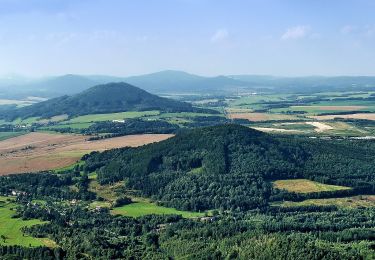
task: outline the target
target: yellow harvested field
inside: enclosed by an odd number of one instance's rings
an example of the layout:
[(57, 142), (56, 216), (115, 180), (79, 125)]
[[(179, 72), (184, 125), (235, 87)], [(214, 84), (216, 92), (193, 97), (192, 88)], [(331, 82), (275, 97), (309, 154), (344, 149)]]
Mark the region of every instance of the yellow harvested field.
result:
[(318, 120), (331, 120), (335, 118), (352, 119), (362, 119), (371, 120), (375, 120), (375, 113), (359, 113), (355, 114), (337, 115), (329, 115), (311, 116), (308, 117)]
[(296, 119), (296, 117), (291, 115), (278, 114), (264, 113), (231, 113), (227, 116), (231, 119), (245, 119), (256, 122), (264, 121), (283, 120), (292, 120)]
[(360, 195), (358, 196), (339, 198), (315, 199), (309, 199), (304, 201), (298, 202), (284, 201), (280, 206), (284, 207), (307, 206), (313, 206), (311, 205), (320, 206), (324, 206), (335, 205), (339, 207), (347, 208), (368, 207), (375, 207), (375, 195)]
[(347, 190), (352, 189), (349, 187), (341, 186), (324, 184), (309, 180), (305, 179), (290, 179), (288, 180), (278, 180), (273, 182), (274, 187), (278, 189), (287, 190), (288, 192), (303, 193), (325, 192), (328, 191)]
[(94, 151), (102, 151), (115, 148), (124, 147), (135, 147), (164, 140), (174, 136), (167, 134), (155, 134), (133, 135), (93, 141), (88, 141), (87, 136), (58, 134), (40, 133), (36, 132), (5, 140), (0, 142), (0, 175), (16, 173), (31, 172), (55, 169), (71, 165), (81, 158), (82, 155)]
[(311, 109), (329, 111), (356, 111), (360, 110), (365, 109), (368, 107), (366, 106), (292, 106), (292, 108), (299, 109)]

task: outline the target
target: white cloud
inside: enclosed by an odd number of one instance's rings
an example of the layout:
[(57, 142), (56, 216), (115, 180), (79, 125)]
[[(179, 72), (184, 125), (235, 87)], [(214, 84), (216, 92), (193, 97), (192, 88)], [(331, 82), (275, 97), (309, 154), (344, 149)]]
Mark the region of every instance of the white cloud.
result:
[(281, 39), (284, 40), (297, 39), (306, 37), (308, 33), (310, 28), (308, 26), (304, 26), (300, 25), (298, 26), (292, 27), (287, 29), (285, 33), (281, 36)]
[(211, 42), (216, 43), (216, 42), (220, 42), (228, 38), (229, 37), (229, 33), (228, 30), (224, 29), (221, 29), (217, 30), (211, 38)]

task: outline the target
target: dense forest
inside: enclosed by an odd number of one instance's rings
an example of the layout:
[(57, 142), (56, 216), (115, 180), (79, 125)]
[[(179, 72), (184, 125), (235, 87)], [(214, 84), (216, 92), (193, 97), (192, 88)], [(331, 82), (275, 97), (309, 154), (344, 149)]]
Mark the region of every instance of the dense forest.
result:
[(352, 194), (369, 193), (375, 193), (375, 166), (373, 162), (375, 151), (375, 143), (366, 141), (333, 141), (292, 137), (277, 137), (238, 125), (224, 125), (197, 129), (182, 133), (165, 141), (138, 148), (126, 148), (113, 150), (101, 153), (93, 153), (85, 158), (87, 171), (97, 170), (99, 183), (106, 184), (126, 180), (126, 184), (129, 189), (140, 190), (144, 196), (152, 197), (164, 205), (186, 210), (192, 210), (197, 211), (215, 208), (245, 210), (267, 206), (268, 202), (274, 199), (282, 199), (285, 195), (281, 192), (272, 188), (269, 180), (296, 178), (306, 178), (324, 183), (348, 186), (354, 188), (346, 191), (336, 191), (340, 196)]
[[(134, 218), (112, 215), (105, 209), (89, 209), (84, 202), (92, 201), (83, 197), (79, 204), (65, 203), (59, 198), (57, 193), (34, 194), (28, 189), (28, 193), (18, 197), (19, 206), (15, 217), (26, 219), (36, 218), (47, 221), (47, 224), (33, 226), (24, 229), (25, 234), (41, 238), (47, 237), (57, 242), (59, 247), (53, 248), (42, 247), (32, 248), (16, 246), (0, 246), (0, 259), (273, 259), (374, 259), (375, 221), (375, 208), (339, 209), (334, 206), (310, 206), (287, 208), (272, 207), (240, 212), (229, 211), (217, 212), (208, 221), (201, 219), (184, 219), (180, 216), (174, 215), (159, 216), (153, 215)], [(73, 171), (58, 175), (62, 182), (56, 180), (49, 182), (48, 178), (31, 175), (22, 175), (7, 177), (1, 177), (0, 182), (7, 178), (9, 187), (26, 190), (26, 186), (21, 184), (30, 180), (36, 191), (47, 185), (63, 188), (68, 184), (80, 185), (85, 179), (84, 175), (79, 177)], [(33, 198), (43, 199), (46, 203), (40, 204), (33, 202)], [(65, 174), (76, 176), (66, 182)]]
[(133, 111), (158, 110), (168, 112), (207, 112), (216, 113), (212, 110), (196, 108), (187, 103), (164, 98), (154, 95), (134, 86), (124, 83), (110, 83), (108, 84), (95, 86), (80, 93), (72, 96), (64, 96), (37, 103), (30, 106), (14, 109), (0, 111), (0, 118), (9, 120), (13, 120), (17, 118), (22, 118), (37, 117), (48, 118), (64, 114), (71, 116), (104, 113), (112, 113), (116, 112)]
[[(164, 134), (175, 133), (179, 128), (179, 126), (165, 121), (159, 120), (147, 120), (137, 119), (128, 119), (123, 122), (113, 122), (109, 121), (99, 122), (93, 124), (87, 129), (81, 130), (81, 133), (90, 135), (97, 134), (107, 134), (107, 135), (98, 137), (111, 137), (126, 135), (139, 134), (146, 134), (150, 133), (157, 134)], [(96, 139), (97, 137), (93, 137), (90, 139)]]

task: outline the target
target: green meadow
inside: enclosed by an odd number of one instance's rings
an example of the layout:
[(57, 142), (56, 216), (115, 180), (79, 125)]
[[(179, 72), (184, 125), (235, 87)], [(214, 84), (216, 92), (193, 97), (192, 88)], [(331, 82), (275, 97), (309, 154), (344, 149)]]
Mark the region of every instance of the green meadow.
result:
[(27, 235), (22, 233), (22, 228), (44, 223), (46, 223), (36, 219), (30, 220), (23, 220), (20, 218), (11, 218), (16, 213), (14, 209), (17, 205), (13, 201), (9, 201), (9, 198), (0, 196), (0, 245), (19, 245), (28, 247), (30, 246), (34, 247), (39, 246), (51, 246), (55, 243), (49, 239), (43, 238), (37, 238), (31, 237)]
[(11, 138), (19, 136), (25, 134), (25, 132), (0, 132), (0, 141), (1, 141)]
[(81, 116), (76, 117), (64, 122), (65, 123), (86, 123), (102, 121), (119, 120), (125, 119), (142, 117), (149, 116), (155, 116), (160, 114), (160, 111), (153, 110), (155, 111), (133, 111), (116, 113), (102, 114), (96, 114)]
[(159, 206), (154, 203), (146, 201), (138, 201), (140, 202), (135, 202), (124, 206), (115, 208), (111, 211), (112, 213), (113, 214), (126, 216), (133, 217), (138, 217), (146, 215), (155, 214), (159, 214), (163, 215), (164, 214), (171, 214), (182, 215), (182, 217), (187, 218), (201, 217), (204, 216), (204, 213), (184, 211), (181, 211), (173, 208), (169, 208), (161, 206)]

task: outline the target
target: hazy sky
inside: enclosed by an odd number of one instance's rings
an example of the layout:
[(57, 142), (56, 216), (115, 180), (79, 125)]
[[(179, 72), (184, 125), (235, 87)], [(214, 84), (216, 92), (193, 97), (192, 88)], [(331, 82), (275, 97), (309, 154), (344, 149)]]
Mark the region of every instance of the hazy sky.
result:
[(86, 74), (106, 74), (123, 76), (146, 73), (168, 69), (176, 69), (204, 75), (230, 74), (317, 75), (375, 75), (375, 1), (370, 0), (113, 0), (0, 0), (0, 76), (13, 73), (31, 76), (57, 75), (69, 73)]

